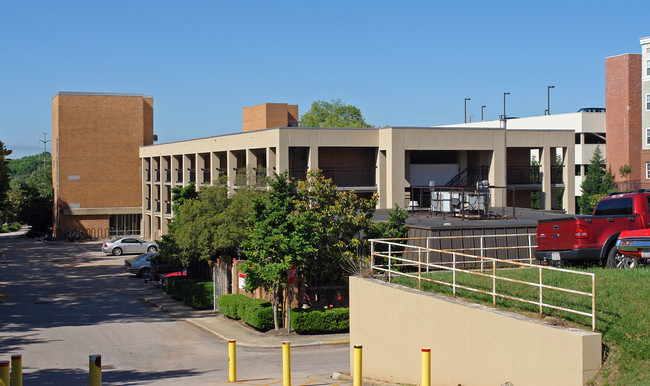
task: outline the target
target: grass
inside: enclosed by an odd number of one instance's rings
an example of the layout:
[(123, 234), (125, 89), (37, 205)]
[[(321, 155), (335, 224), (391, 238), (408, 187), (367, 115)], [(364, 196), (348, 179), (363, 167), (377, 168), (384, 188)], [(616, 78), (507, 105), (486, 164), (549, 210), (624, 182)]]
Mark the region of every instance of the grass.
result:
[[(650, 268), (620, 270), (596, 268), (579, 269), (579, 271), (596, 274), (596, 331), (602, 334), (605, 362), (592, 384), (607, 385), (650, 385)], [(543, 293), (545, 303), (587, 312), (591, 312), (591, 298), (552, 290), (545, 289)], [(573, 275), (550, 271), (544, 271), (544, 284), (562, 287), (587, 292), (591, 292), (591, 279), (586, 276)], [(497, 281), (497, 292), (534, 301), (539, 301), (539, 289), (512, 282)], [(567, 324), (591, 330), (591, 318), (583, 316), (545, 308), (544, 315)], [(456, 283), (488, 291), (492, 291), (492, 279), (463, 273), (457, 273)], [(531, 315), (539, 313), (539, 306), (497, 298), (496, 307)], [(539, 281), (539, 274), (537, 269), (498, 270), (498, 276), (534, 282)], [(457, 289), (457, 297), (492, 306), (492, 296), (461, 289)], [(443, 285), (422, 281), (422, 290), (452, 296), (452, 288)], [(417, 289), (417, 279), (405, 277), (394, 277), (392, 282)], [(451, 282), (451, 272), (437, 272), (426, 275), (432, 279)]]

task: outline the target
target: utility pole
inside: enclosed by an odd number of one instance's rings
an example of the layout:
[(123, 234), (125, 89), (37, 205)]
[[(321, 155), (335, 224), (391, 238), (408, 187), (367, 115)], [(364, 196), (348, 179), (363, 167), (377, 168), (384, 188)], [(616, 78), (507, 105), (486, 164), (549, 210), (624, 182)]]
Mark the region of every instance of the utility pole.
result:
[(46, 167), (46, 155), (45, 157), (46, 149), (46, 143), (51, 141), (46, 139), (47, 133), (43, 133), (43, 137), (44, 136), (43, 140), (38, 140), (43, 143), (44, 149), (43, 154), (42, 152), (43, 162), (43, 168), (45, 171)]

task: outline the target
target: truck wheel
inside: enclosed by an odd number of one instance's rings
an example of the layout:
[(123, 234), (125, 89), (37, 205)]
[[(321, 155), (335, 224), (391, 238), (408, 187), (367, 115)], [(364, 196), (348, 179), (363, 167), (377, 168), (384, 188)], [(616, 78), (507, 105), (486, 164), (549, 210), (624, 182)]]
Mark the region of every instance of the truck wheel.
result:
[(620, 269), (629, 268), (636, 268), (637, 264), (634, 258), (625, 257), (623, 254), (618, 253), (617, 247), (612, 247), (608, 254), (606, 263), (605, 268), (622, 268)]

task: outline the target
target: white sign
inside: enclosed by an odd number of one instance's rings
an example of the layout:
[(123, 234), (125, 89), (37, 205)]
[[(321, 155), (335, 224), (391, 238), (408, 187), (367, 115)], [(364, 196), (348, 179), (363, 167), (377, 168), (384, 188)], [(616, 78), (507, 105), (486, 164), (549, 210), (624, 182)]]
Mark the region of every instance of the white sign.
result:
[(242, 290), (245, 288), (245, 273), (240, 272), (238, 273), (239, 285), (239, 289), (243, 289)]

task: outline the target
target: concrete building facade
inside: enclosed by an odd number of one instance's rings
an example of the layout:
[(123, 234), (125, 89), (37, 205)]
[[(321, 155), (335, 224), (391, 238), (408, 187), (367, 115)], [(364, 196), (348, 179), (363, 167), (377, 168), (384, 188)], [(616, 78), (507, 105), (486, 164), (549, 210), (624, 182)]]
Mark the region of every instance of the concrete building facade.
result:
[[(173, 214), (171, 207), (171, 189), (176, 186), (186, 186), (194, 181), (197, 185), (210, 184), (225, 175), (232, 190), (237, 188), (238, 181), (245, 177), (248, 181), (286, 171), (295, 179), (305, 178), (308, 169), (321, 169), (326, 177), (330, 177), (339, 189), (349, 189), (363, 195), (379, 194), (378, 209), (392, 208), (395, 203), (404, 206), (409, 203), (409, 187), (427, 185), (431, 181), (440, 186), (464, 172), (480, 169), (486, 171), (485, 177), (494, 188), (491, 197), (493, 206), (506, 206), (508, 198), (505, 175), (518, 149), (538, 149), (542, 155), (540, 181), (525, 181), (538, 184), (547, 195), (542, 202), (549, 209), (551, 205), (550, 191), (557, 188), (565, 188), (564, 201), (568, 203), (566, 211), (574, 214), (575, 208), (571, 194), (574, 190), (575, 131), (571, 129), (537, 130), (507, 129), (507, 143), (509, 158), (507, 167), (505, 154), (506, 136), (502, 127), (414, 127), (346, 128), (273, 127), (239, 133), (150, 146), (140, 148), (142, 176), (142, 200), (143, 234), (145, 238), (156, 239), (166, 233)], [(554, 153), (559, 148), (567, 162), (564, 168), (553, 168)], [(247, 121), (245, 112), (243, 122)]]
[(52, 100), (53, 127), (52, 140), (55, 235), (63, 238), (69, 231), (80, 231), (92, 237), (104, 237), (140, 233), (142, 208), (142, 186), (139, 153), (139, 147), (153, 144), (153, 97), (135, 94), (77, 93), (60, 92)]
[[(582, 196), (581, 185), (588, 166), (594, 154), (595, 148), (599, 147), (604, 157), (607, 150), (607, 143), (606, 112), (580, 111), (579, 112), (519, 118), (508, 118), (507, 123), (508, 130), (572, 130), (575, 134), (574, 169), (574, 191), (569, 193), (575, 197)], [(508, 184), (518, 187), (519, 193), (516, 205), (525, 206), (530, 197), (530, 192), (537, 191), (541, 193), (541, 197), (552, 200), (544, 204), (544, 208), (555, 208), (559, 206), (553, 201), (557, 196), (554, 191), (551, 195), (545, 193), (541, 184), (522, 183), (522, 171), (530, 170), (531, 153), (542, 166), (545, 154), (538, 148), (519, 148), (517, 149), (509, 149), (508, 158), (509, 169)], [(562, 169), (558, 164), (558, 157), (566, 165), (563, 154), (557, 149), (550, 149), (549, 157), (556, 174)], [(462, 127), (499, 127), (499, 121), (484, 121), (458, 125)], [(562, 184), (554, 184), (553, 190), (565, 188)], [(585, 110), (600, 110), (598, 109), (581, 109)], [(559, 175), (554, 178), (559, 179)]]

